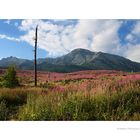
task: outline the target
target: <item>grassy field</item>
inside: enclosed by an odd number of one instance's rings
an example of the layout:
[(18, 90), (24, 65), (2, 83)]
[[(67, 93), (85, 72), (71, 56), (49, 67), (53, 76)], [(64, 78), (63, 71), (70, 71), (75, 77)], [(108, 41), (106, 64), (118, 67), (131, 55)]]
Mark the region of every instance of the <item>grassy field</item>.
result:
[[(38, 84), (38, 87), (32, 87), (32, 81), (31, 77), (20, 77), (21, 87), (11, 89), (7, 88), (0, 88), (0, 120), (111, 120), (109, 121), (118, 120), (140, 120), (140, 74), (138, 73), (135, 74), (118, 72), (104, 71), (100, 72), (96, 71), (82, 71), (84, 72), (65, 74), (55, 74), (55, 80), (50, 76), (52, 80), (44, 82), (44, 80)], [(27, 80), (25, 85), (25, 79)], [(54, 77), (54, 74), (51, 75)]]

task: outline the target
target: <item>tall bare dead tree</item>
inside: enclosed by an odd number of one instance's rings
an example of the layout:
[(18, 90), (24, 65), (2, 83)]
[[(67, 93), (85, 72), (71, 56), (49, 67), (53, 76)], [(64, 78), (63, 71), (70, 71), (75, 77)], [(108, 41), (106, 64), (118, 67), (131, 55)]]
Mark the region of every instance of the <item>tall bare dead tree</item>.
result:
[(35, 35), (35, 43), (34, 56), (34, 76), (35, 80), (34, 83), (35, 81), (34, 85), (37, 86), (37, 46), (38, 32), (38, 25), (36, 26)]

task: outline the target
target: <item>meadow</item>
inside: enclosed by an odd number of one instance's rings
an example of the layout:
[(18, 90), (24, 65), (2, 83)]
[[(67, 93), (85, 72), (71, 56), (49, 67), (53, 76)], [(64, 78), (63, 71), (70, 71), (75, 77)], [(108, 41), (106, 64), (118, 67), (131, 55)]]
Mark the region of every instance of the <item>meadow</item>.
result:
[[(88, 71), (82, 71), (70, 73), (64, 73), (42, 72), (38, 72), (38, 86), (33, 88), (33, 71), (17, 71), (18, 78), (20, 82), (20, 86), (15, 88), (0, 88), (0, 120), (33, 120), (37, 121), (52, 120), (80, 120), (78, 121), (84, 120), (105, 121), (132, 120), (136, 121), (140, 120), (140, 73), (130, 73), (118, 71), (100, 70), (94, 71), (90, 70)], [(0, 69), (0, 75), (2, 76), (5, 71)]]

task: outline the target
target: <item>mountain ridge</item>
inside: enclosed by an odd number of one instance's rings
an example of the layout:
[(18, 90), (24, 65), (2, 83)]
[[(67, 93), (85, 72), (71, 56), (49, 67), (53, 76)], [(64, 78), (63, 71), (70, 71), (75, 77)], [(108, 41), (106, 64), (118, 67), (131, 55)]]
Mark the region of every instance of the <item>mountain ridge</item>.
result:
[[(131, 71), (140, 71), (140, 63), (132, 61), (128, 59), (121, 56), (116, 55), (107, 53), (99, 52), (92, 52), (92, 51), (80, 48), (73, 50), (69, 53), (60, 57), (54, 58), (40, 58), (37, 60), (38, 70), (61, 72), (70, 72), (82, 70), (112, 70)], [(32, 70), (34, 67), (34, 61), (32, 60), (16, 58), (17, 57), (8, 57), (0, 60), (0, 68), (6, 68), (10, 65), (14, 65), (18, 68), (16, 69), (27, 70)]]

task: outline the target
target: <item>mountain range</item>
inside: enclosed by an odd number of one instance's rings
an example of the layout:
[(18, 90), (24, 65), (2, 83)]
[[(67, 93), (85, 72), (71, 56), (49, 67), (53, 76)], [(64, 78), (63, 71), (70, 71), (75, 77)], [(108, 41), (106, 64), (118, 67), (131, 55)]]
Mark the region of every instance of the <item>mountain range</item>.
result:
[[(48, 71), (61, 72), (70, 72), (84, 70), (114, 70), (129, 71), (133, 71), (135, 72), (140, 71), (140, 63), (135, 62), (120, 56), (107, 53), (99, 52), (94, 52), (84, 49), (78, 48), (80, 49), (76, 49), (65, 55), (60, 57), (54, 58), (39, 58), (37, 61), (37, 66), (38, 70)], [(33, 70), (34, 68), (34, 61), (32, 60), (22, 59), (14, 57), (11, 56), (11, 57), (4, 58), (0, 60), (0, 68), (6, 68), (11, 65), (15, 65), (17, 69), (26, 70)]]

